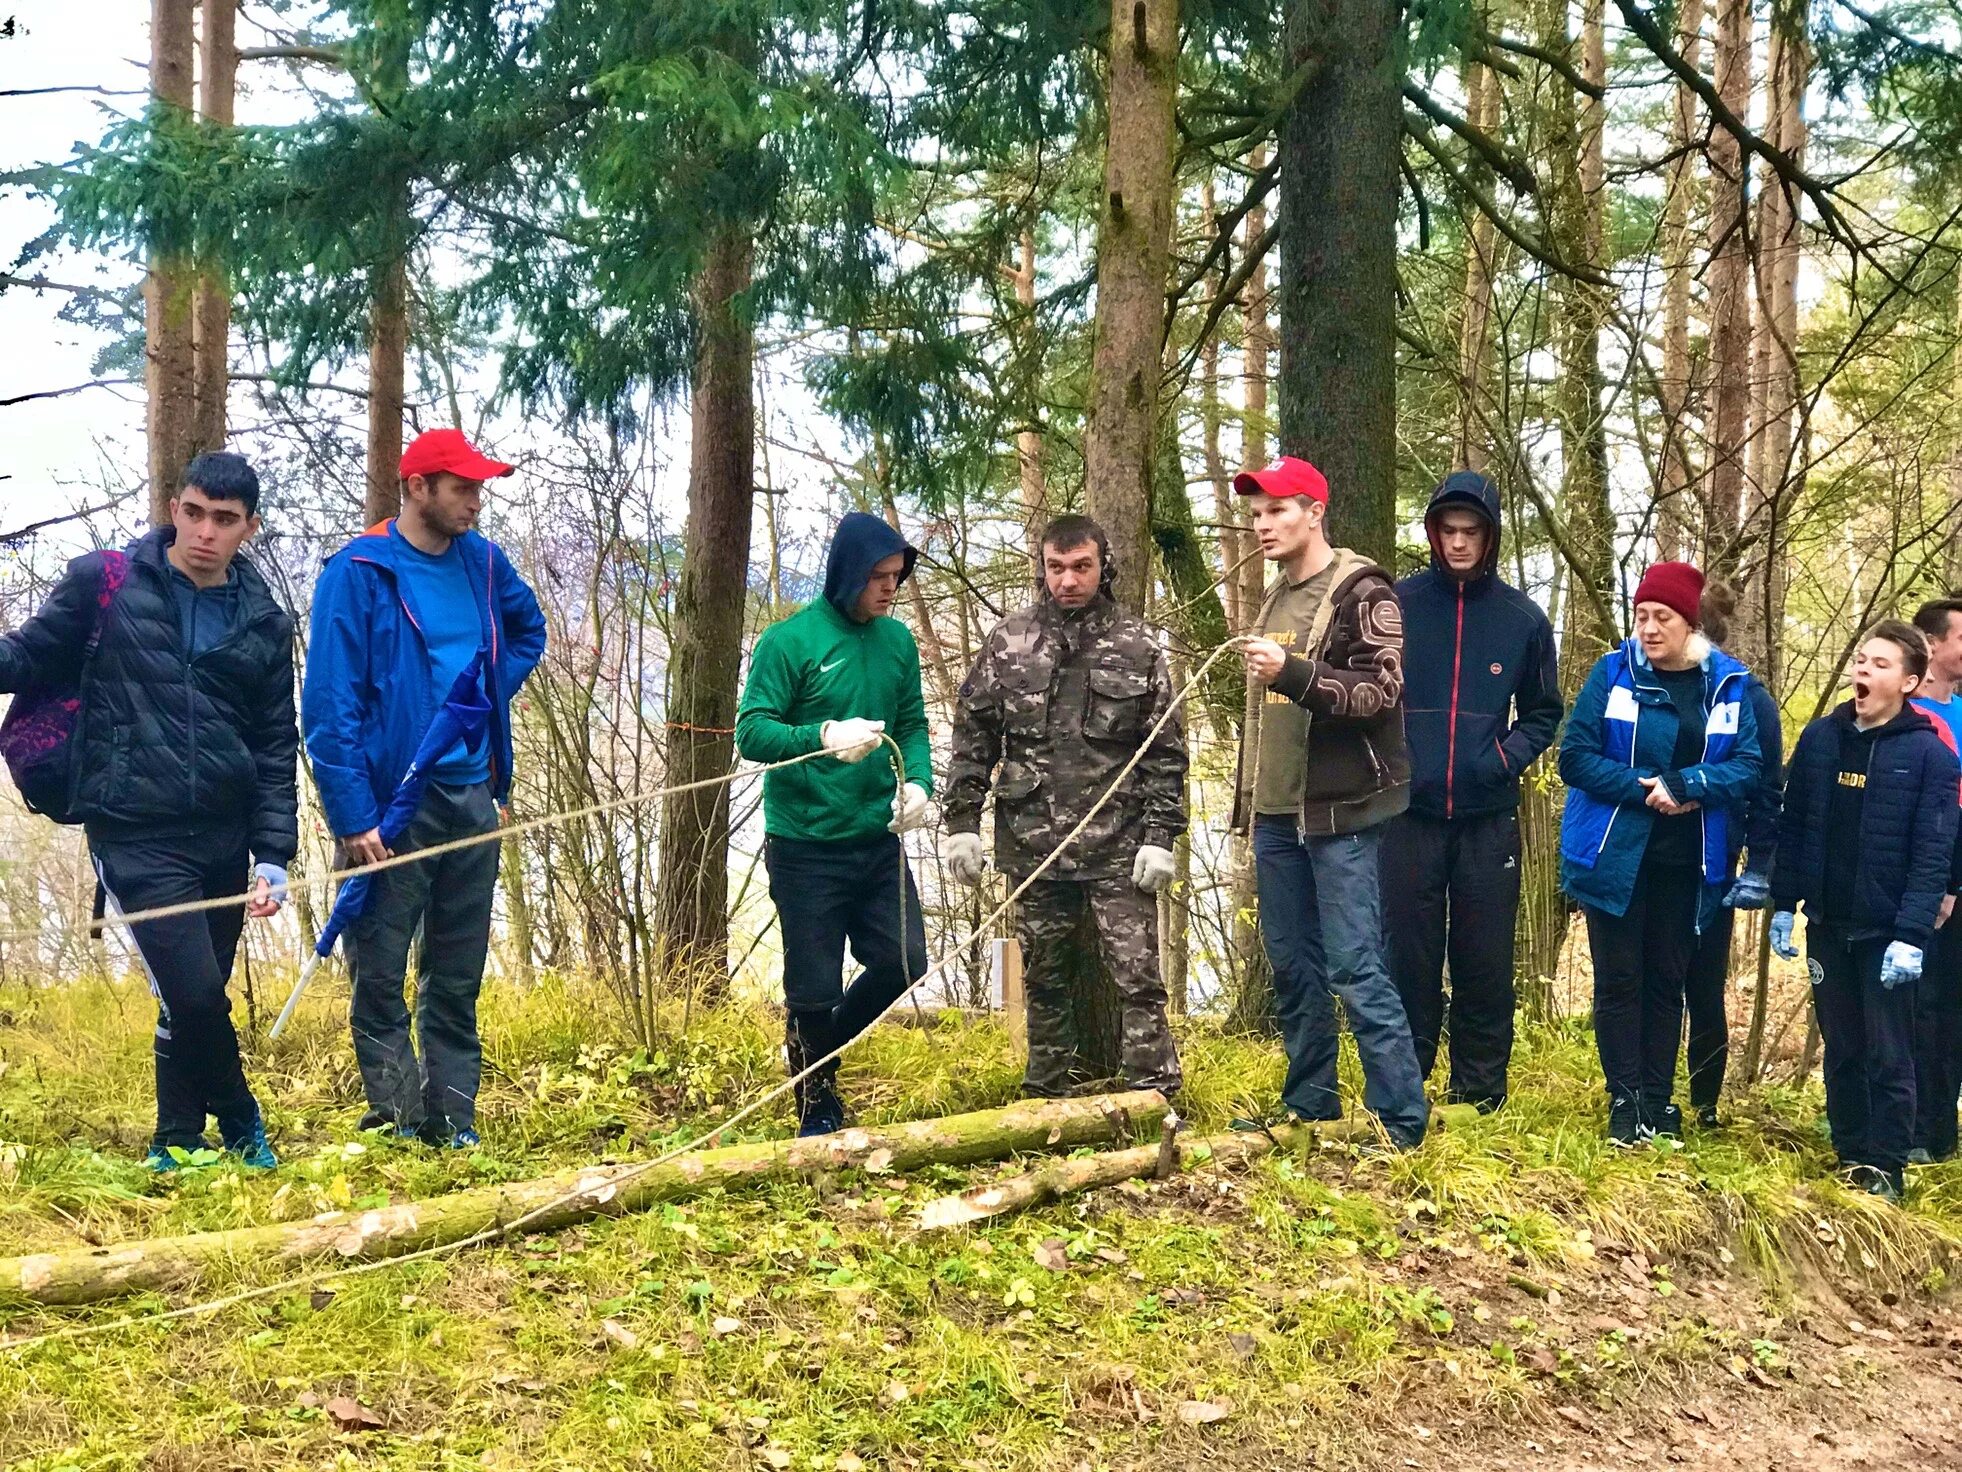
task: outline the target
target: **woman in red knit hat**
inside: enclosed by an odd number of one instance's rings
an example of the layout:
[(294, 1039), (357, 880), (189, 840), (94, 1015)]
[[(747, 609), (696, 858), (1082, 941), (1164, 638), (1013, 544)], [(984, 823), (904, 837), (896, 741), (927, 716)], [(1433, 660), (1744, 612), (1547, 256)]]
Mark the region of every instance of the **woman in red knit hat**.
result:
[(1576, 701), (1563, 738), (1559, 770), (1569, 789), (1562, 825), (1562, 884), (1586, 914), (1594, 969), (1594, 1025), (1609, 1098), (1609, 1139), (1624, 1146), (1681, 1132), (1681, 1113), (1673, 1101), (1675, 1066), (1682, 1036), (1685, 980), (1701, 933), (1716, 921), (1732, 869), (1731, 827), (1758, 782), (1761, 763), (1757, 721), (1746, 692), (1750, 672), (1698, 632), (1703, 575), (1687, 562), (1661, 562), (1646, 571), (1635, 593), (1635, 635), (1597, 661)]

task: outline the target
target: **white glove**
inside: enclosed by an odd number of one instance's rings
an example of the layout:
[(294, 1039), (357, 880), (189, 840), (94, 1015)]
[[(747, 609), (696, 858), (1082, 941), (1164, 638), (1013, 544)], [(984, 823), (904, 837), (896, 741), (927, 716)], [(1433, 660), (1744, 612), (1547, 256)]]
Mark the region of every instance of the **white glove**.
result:
[(919, 828), (925, 825), (929, 799), (926, 790), (918, 784), (908, 781), (893, 801), (893, 816), (888, 826), (890, 831), (896, 834), (903, 834)]
[(986, 861), (981, 838), (977, 833), (948, 833), (942, 838), (939, 848), (940, 857), (956, 882), (971, 886), (979, 883), (985, 871)]
[(1896, 939), (1890, 943), (1884, 954), (1880, 978), (1882, 988), (1891, 989), (1907, 981), (1918, 980), (1922, 974), (1924, 955), (1922, 949)]
[(856, 763), (871, 755), (878, 748), (880, 735), (884, 732), (885, 722), (855, 718), (823, 722), (820, 732), (821, 747), (846, 763)]
[(1144, 845), (1138, 849), (1134, 862), (1132, 878), (1135, 886), (1141, 891), (1155, 895), (1166, 889), (1176, 877), (1176, 863), (1174, 855), (1170, 850), (1152, 845)]

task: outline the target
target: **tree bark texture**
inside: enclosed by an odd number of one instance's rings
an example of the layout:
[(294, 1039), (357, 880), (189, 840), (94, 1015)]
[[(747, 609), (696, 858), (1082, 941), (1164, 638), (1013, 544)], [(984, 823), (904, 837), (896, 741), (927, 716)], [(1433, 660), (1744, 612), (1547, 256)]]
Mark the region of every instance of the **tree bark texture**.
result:
[(1099, 237), (1093, 355), (1085, 457), (1085, 503), (1108, 534), (1116, 566), (1115, 595), (1128, 609), (1143, 610), (1150, 583), (1150, 484), (1155, 449), (1167, 278), (1176, 193), (1174, 177), (1175, 105), (1180, 36), (1178, 0), (1112, 0), (1109, 46), (1108, 135), (1105, 192)]
[[(1467, 232), (1466, 282), (1459, 341), (1459, 412), (1453, 468), (1484, 472), (1491, 462), (1490, 437), (1496, 407), (1491, 401), (1490, 335), (1495, 271), (1496, 225), (1484, 211), (1473, 209)], [(1501, 92), (1497, 75), (1482, 62), (1468, 62), (1464, 71), (1468, 122), (1487, 137), (1500, 137)], [(1490, 173), (1479, 160), (1468, 164), (1481, 175)]]
[[(1751, 325), (1748, 190), (1748, 168), (1737, 139), (1726, 129), (1715, 129), (1708, 145), (1711, 204), (1708, 231), (1710, 258), (1708, 271), (1713, 405), (1709, 437), (1704, 559), (1706, 573), (1728, 578), (1735, 573), (1737, 535), (1742, 514), (1751, 395)], [(1719, 0), (1714, 81), (1721, 100), (1738, 117), (1748, 116), (1753, 79), (1751, 0)]]
[[(195, 421), (195, 274), (189, 258), (153, 243), (149, 248), (144, 288), (147, 464), (151, 522), (160, 525), (170, 521), (169, 504), (193, 449)], [(193, 0), (152, 0), (150, 86), (153, 110), (191, 112), (194, 105), (195, 10)]]
[(1018, 480), (1027, 547), (1032, 558), (1040, 559), (1039, 536), (1047, 518), (1047, 497), (1043, 434), (1039, 428), (1042, 353), (1036, 318), (1037, 254), (1033, 227), (1021, 233), (1019, 262), (1013, 273), (1016, 302), (1022, 318), (1018, 346), (1024, 358), (1024, 370), (1028, 387), (1024, 411), (1029, 422), (1016, 433)]
[[(1694, 159), (1699, 100), (1688, 86), (1679, 82), (1675, 88), (1670, 143), (1673, 155), (1667, 172), (1661, 233), (1664, 298), (1661, 369), (1658, 384), (1662, 420), (1657, 531), (1658, 552), (1662, 559), (1675, 560), (1687, 556), (1693, 544), (1692, 501), (1697, 481), (1689, 442), (1693, 407), (1690, 328), (1694, 246), (1693, 201), (1696, 190)], [(1682, 0), (1674, 45), (1690, 68), (1698, 67), (1705, 10), (1703, 0)]]
[(364, 525), (374, 525), (398, 514), (401, 504), (400, 464), (404, 446), (405, 389), (408, 328), (406, 256), (396, 253), (376, 265), (372, 274), (369, 333), (369, 384)]
[(354, 1264), (458, 1243), (527, 1217), (525, 1231), (548, 1232), (601, 1215), (617, 1216), (678, 1199), (844, 1169), (895, 1173), (931, 1164), (964, 1165), (1014, 1154), (1126, 1143), (1137, 1132), (1157, 1129), (1168, 1106), (1154, 1090), (1079, 1099), (1019, 1102), (1004, 1108), (804, 1139), (743, 1144), (685, 1154), (651, 1169), (635, 1164), (584, 1167), (525, 1182), (488, 1186), (366, 1211), (331, 1213), (301, 1221), (0, 1259), (0, 1293), (48, 1305), (68, 1305), (182, 1287), (213, 1269), (233, 1270), (246, 1263), (274, 1272), (295, 1271), (317, 1262)]
[[(712, 778), (731, 770), (754, 496), (753, 327), (741, 298), (750, 283), (751, 243), (731, 232), (715, 241), (696, 290), (700, 337), (693, 388), (688, 519), (670, 665), (667, 783), (674, 786)], [(728, 980), (727, 855), (729, 836), (729, 794), (727, 784), (668, 797), (661, 834), (657, 922), (670, 974), (701, 981), (717, 992)]]
[(1330, 485), (1329, 538), (1391, 566), (1396, 534), (1395, 329), (1402, 66), (1398, 7), (1381, 0), (1289, 0), (1285, 31), (1286, 73), (1321, 59), (1320, 79), (1293, 103), (1282, 126), (1280, 189), (1281, 286), (1280, 442), (1283, 453), (1305, 457), (1322, 470)]
[[(222, 262), (205, 262), (197, 277), (194, 308), (194, 422), (190, 449), (194, 454), (221, 449), (226, 439), (229, 374), (228, 344), (231, 310), (229, 276)], [(237, 0), (202, 0), (200, 112), (206, 124), (230, 129), (234, 121), (238, 60), (236, 38)]]

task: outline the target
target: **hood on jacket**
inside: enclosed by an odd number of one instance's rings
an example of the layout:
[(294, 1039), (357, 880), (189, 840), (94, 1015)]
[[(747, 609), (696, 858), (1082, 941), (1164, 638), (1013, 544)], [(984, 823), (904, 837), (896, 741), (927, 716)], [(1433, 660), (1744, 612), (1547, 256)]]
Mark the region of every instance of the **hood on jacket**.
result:
[(1500, 555), (1501, 523), (1500, 500), (1496, 489), (1486, 477), (1474, 471), (1462, 470), (1447, 476), (1434, 493), (1426, 509), (1424, 522), (1431, 553), (1431, 567), (1446, 578), (1453, 576), (1443, 560), (1438, 545), (1437, 520), (1442, 510), (1452, 506), (1462, 506), (1474, 510), (1487, 521), (1490, 531), (1485, 561), (1473, 579), (1491, 575), (1496, 571)]
[(903, 554), (905, 559), (900, 578), (902, 584), (912, 573), (919, 554), (901, 535), (879, 516), (853, 511), (840, 520), (829, 551), (823, 597), (842, 617), (852, 621), (859, 600), (877, 563), (896, 554)]
[[(1922, 727), (1935, 728), (1935, 720), (1909, 701), (1903, 703), (1903, 709), (1890, 721), (1873, 730), (1876, 739), (1904, 734)], [(1848, 700), (1835, 707), (1832, 713), (1832, 718), (1850, 728), (1857, 728), (1857, 718), (1854, 703)]]

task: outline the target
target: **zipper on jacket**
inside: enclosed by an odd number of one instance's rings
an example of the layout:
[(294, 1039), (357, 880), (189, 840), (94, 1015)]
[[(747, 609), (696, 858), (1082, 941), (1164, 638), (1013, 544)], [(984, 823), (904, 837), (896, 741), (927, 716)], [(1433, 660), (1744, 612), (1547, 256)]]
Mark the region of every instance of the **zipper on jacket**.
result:
[(1455, 748), (1461, 680), (1464, 607), (1464, 583), (1456, 582), (1456, 623), (1454, 647), (1453, 679), (1449, 712), (1449, 724), (1447, 748), (1446, 819), (1453, 817), (1455, 773)]

